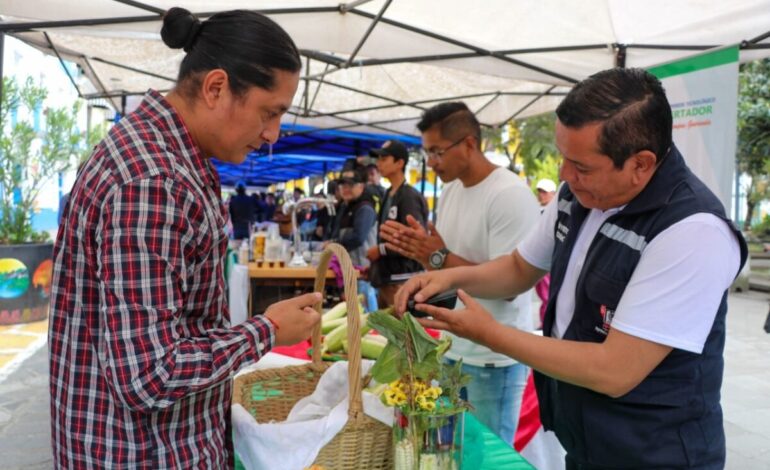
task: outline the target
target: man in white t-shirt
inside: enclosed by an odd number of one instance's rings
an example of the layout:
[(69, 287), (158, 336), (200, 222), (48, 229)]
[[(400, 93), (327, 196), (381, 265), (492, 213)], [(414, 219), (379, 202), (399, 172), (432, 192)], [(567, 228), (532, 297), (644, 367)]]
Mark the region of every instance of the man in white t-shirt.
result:
[[(539, 206), (529, 187), (515, 174), (488, 161), (480, 150), (480, 126), (474, 115), (462, 102), (439, 104), (424, 113), (418, 127), (422, 133), (424, 153), (428, 163), (445, 184), (438, 207), (437, 226), (429, 225), (427, 231), (413, 219), (408, 219), (409, 227), (391, 220), (381, 226), (381, 237), (387, 241), (386, 247), (418, 261), (431, 271), (460, 266), (473, 266), (511, 253), (539, 219)], [(522, 393), (526, 382), (528, 368), (507, 356), (492, 351), (487, 347), (454, 335), (452, 346), (446, 357), (453, 362), (462, 358), (464, 371), (474, 378), (465, 391), (477, 417), (508, 443), (512, 443), (518, 419)], [(532, 332), (531, 293), (527, 291), (512, 299), (477, 299), (502, 324), (528, 332)], [(457, 309), (464, 308), (459, 301)]]
[[(627, 468), (724, 468), (725, 442), (720, 402), (725, 334), (726, 291), (746, 259), (746, 242), (726, 215), (717, 197), (689, 170), (671, 139), (672, 113), (661, 83), (642, 69), (613, 69), (595, 74), (574, 87), (557, 109), (556, 143), (564, 158), (557, 197), (547, 207), (537, 229), (509, 255), (480, 265), (427, 273), (409, 280), (396, 295), (396, 310), (403, 311), (411, 294), (418, 302), (449, 288), (458, 288), (467, 309), (451, 311), (426, 305), (417, 306), (433, 318), (420, 321), (426, 326), (450, 331), (533, 367), (544, 428), (554, 430), (566, 452), (566, 469)], [(483, 305), (468, 295), (498, 299), (524, 292), (548, 271), (552, 276), (543, 338), (500, 325)]]

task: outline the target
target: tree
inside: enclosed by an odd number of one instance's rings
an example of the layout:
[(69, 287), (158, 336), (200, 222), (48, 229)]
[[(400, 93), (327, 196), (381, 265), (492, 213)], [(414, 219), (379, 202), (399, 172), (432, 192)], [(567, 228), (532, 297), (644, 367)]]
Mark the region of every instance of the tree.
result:
[(530, 177), (533, 185), (540, 179), (545, 178), (558, 182), (559, 170), (561, 163), (561, 155), (555, 144), (555, 114), (551, 112), (512, 122), (508, 134), (516, 137), (517, 144), (514, 153), (516, 158), (521, 159), (525, 173)]
[(556, 115), (552, 112), (506, 123), (501, 130), (497, 128), (482, 128), (482, 149), (487, 150), (494, 150), (508, 156), (511, 162), (509, 168), (514, 171), (519, 172), (521, 168), (534, 186), (539, 179), (546, 178), (558, 182), (561, 163), (561, 155), (556, 146), (554, 138)]
[[(48, 91), (30, 78), (21, 86), (12, 78), (4, 77), (3, 82), (2, 105), (0, 109), (0, 128), (2, 132), (0, 139), (0, 244), (16, 244), (47, 241), (48, 232), (35, 232), (32, 227), (32, 213), (36, 199), (45, 184), (58, 173), (67, 171), (78, 158), (81, 136), (77, 131), (78, 102), (69, 108), (48, 108), (44, 110), (45, 128), (38, 134), (29, 119), (37, 110), (42, 110)], [(14, 112), (23, 117), (14, 124), (8, 121)], [(26, 111), (28, 118), (23, 118)]]
[(737, 170), (750, 176), (751, 183), (744, 189), (747, 195), (747, 214), (743, 226), (743, 230), (749, 230), (756, 206), (762, 201), (770, 197), (770, 180), (767, 175), (770, 168), (770, 59), (763, 60), (746, 63), (741, 66), (739, 79), (740, 87), (738, 106), (738, 129)]

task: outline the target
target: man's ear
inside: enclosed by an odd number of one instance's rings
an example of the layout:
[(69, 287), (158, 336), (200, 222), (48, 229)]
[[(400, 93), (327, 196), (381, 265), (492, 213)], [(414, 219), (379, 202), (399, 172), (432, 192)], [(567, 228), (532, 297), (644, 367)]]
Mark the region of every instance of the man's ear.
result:
[(222, 69), (214, 69), (207, 72), (203, 78), (201, 85), (200, 93), (204, 103), (208, 108), (212, 109), (230, 92), (227, 72)]
[(634, 175), (642, 180), (646, 180), (655, 170), (657, 166), (658, 160), (655, 154), (648, 150), (642, 150), (631, 156), (628, 162), (633, 165)]

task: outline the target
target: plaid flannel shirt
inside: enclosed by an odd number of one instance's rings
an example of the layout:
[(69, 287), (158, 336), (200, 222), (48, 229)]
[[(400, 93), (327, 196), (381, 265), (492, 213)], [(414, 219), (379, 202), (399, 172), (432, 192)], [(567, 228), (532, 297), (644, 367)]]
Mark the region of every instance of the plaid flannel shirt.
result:
[(274, 345), (274, 331), (269, 323), (257, 317), (231, 329), (225, 292), (224, 267), (227, 239), (224, 229), (227, 215), (220, 198), (219, 179), (210, 162), (199, 152), (179, 116), (161, 95), (150, 90), (136, 112), (123, 118), (97, 147), (77, 179), (57, 237), (49, 333), (52, 442), (55, 468), (166, 469), (233, 467), (230, 413), (233, 374), (242, 366), (255, 362)]

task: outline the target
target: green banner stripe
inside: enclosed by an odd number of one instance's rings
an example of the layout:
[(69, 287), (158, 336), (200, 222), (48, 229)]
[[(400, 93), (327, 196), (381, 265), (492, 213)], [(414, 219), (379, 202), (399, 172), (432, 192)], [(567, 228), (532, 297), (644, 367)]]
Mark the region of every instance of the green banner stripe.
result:
[(673, 76), (736, 62), (739, 60), (739, 49), (737, 45), (730, 47), (688, 58), (678, 61), (648, 69), (650, 73), (661, 79)]

